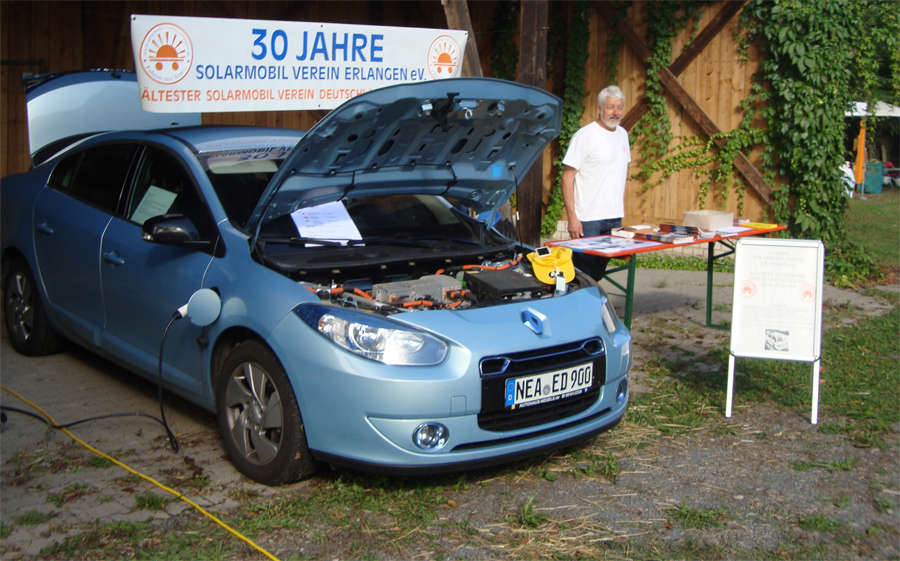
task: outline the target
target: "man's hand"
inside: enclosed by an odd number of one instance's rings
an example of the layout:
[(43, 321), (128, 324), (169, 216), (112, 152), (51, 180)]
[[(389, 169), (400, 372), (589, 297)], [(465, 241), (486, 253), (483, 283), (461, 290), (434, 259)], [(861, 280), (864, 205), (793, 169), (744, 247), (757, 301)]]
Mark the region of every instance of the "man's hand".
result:
[(569, 217), (567, 227), (568, 232), (571, 238), (575, 239), (583, 237), (583, 228), (580, 220), (574, 217), (574, 212)]

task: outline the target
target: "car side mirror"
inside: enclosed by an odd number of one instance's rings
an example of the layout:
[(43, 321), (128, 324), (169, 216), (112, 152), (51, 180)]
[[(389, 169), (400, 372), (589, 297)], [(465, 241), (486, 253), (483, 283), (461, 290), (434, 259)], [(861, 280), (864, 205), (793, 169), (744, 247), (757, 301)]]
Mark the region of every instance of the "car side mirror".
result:
[(143, 223), (141, 235), (143, 240), (166, 245), (178, 245), (207, 246), (209, 242), (202, 239), (197, 228), (191, 220), (182, 214), (165, 214), (153, 217)]

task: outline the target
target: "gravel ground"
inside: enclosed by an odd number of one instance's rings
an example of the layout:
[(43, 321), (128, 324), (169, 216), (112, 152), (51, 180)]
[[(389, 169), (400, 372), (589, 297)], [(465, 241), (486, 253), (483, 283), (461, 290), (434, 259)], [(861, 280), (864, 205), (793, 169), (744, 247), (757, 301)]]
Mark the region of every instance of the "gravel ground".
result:
[[(181, 451), (173, 455), (159, 426), (142, 418), (104, 421), (72, 429), (83, 440), (175, 489), (214, 514), (243, 528), (258, 544), (280, 559), (687, 559), (900, 559), (900, 426), (895, 426), (887, 446), (856, 449), (843, 434), (825, 434), (809, 423), (809, 411), (773, 404), (743, 406), (738, 399), (732, 419), (723, 418), (720, 410), (703, 412), (710, 419), (702, 428), (671, 437), (626, 420), (614, 430), (578, 447), (518, 464), (446, 477), (411, 479), (384, 478), (325, 468), (307, 481), (276, 489), (255, 485), (238, 475), (225, 459), (214, 418), (169, 395), (166, 414), (179, 435)], [(261, 559), (265, 557), (224, 532), (185, 503), (71, 442), (68, 437), (21, 416), (11, 414), (0, 439), (0, 557), (4, 559), (194, 558)], [(114, 411), (157, 412), (154, 387), (79, 348), (41, 359), (26, 359), (13, 353), (4, 335), (0, 342), (3, 382), (46, 408), (58, 422)], [(729, 334), (699, 326), (703, 309), (690, 300), (636, 317), (632, 391), (653, 391), (648, 369), (664, 354), (703, 353)], [(863, 315), (884, 313), (885, 302), (842, 290)], [(138, 538), (118, 534), (104, 525), (128, 522), (148, 530)], [(657, 290), (679, 293), (677, 278), (667, 271)], [(5, 406), (26, 407), (5, 391), (1, 398)]]

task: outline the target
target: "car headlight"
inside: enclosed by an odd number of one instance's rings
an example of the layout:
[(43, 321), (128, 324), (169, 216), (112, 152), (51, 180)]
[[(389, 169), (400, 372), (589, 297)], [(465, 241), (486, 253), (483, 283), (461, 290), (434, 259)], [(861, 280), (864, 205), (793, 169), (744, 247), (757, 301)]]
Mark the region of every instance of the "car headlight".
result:
[(612, 333), (617, 329), (619, 320), (614, 307), (610, 300), (608, 295), (603, 289), (598, 286), (605, 298), (604, 304), (602, 308), (602, 318), (603, 324), (608, 333)]
[(440, 364), (446, 357), (449, 348), (444, 341), (422, 330), (399, 323), (383, 317), (349, 308), (340, 308), (315, 304), (301, 304), (295, 310), (299, 317), (319, 333), (341, 347), (360, 356), (387, 364), (398, 365), (426, 366)]

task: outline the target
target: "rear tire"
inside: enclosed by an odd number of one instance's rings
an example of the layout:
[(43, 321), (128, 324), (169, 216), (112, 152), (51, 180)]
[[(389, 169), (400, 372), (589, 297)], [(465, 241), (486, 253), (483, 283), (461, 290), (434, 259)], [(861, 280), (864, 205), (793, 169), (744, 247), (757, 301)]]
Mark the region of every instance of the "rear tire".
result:
[(3, 306), (4, 318), (10, 342), (16, 351), (27, 356), (42, 356), (59, 352), (62, 348), (64, 341), (52, 328), (46, 315), (37, 286), (27, 264), (23, 258), (19, 257), (12, 262), (3, 286)]
[(258, 340), (248, 340), (238, 344), (223, 360), (216, 389), (216, 406), (221, 432), (233, 464), (241, 473), (260, 483), (273, 486), (284, 484), (313, 475), (317, 466), (308, 447), (303, 423), (293, 390), (282, 366), (271, 350)]

